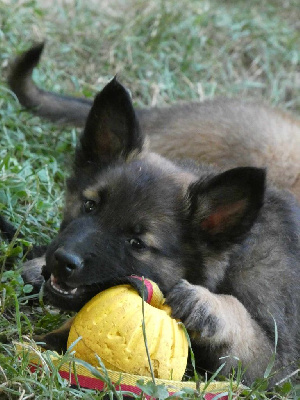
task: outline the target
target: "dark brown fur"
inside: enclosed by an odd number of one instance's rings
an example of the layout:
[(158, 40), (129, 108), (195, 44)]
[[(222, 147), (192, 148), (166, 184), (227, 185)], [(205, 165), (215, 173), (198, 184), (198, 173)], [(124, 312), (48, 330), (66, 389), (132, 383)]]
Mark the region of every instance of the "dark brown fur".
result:
[[(278, 337), (273, 384), (296, 369), (300, 354), (299, 318), (300, 300), (300, 209), (291, 195), (265, 186), (265, 173), (262, 169), (251, 167), (236, 168), (223, 172), (211, 166), (189, 162), (173, 163), (145, 148), (144, 137), (127, 91), (114, 78), (95, 98), (76, 152), (72, 175), (68, 181), (65, 213), (60, 232), (48, 248), (43, 274), (46, 280), (46, 289), (49, 300), (58, 307), (77, 310), (98, 291), (116, 282), (119, 278), (133, 274), (144, 276), (157, 282), (172, 308), (174, 317), (179, 318), (185, 323), (191, 335), (197, 356), (197, 367), (213, 372), (228, 356), (224, 372), (228, 374), (239, 358), (246, 369), (245, 381), (249, 383), (264, 373), (275, 348), (275, 320)], [(243, 135), (245, 121), (250, 121), (251, 110), (242, 114), (232, 111), (230, 120)], [(226, 120), (225, 106), (222, 111), (217, 109), (209, 123), (209, 112), (206, 127), (214, 125), (213, 131), (217, 132), (217, 121)], [(275, 118), (285, 119), (269, 109), (263, 109), (262, 113)], [(164, 120), (167, 127), (176, 126), (177, 117)], [(252, 149), (244, 153), (244, 163), (251, 159)], [(156, 111), (152, 111), (148, 124), (153, 117), (158, 128), (160, 119), (155, 117)], [(188, 118), (182, 117), (187, 132), (191, 132)], [(266, 120), (260, 127), (274, 126), (272, 120)], [(234, 109), (248, 109), (245, 104)]]

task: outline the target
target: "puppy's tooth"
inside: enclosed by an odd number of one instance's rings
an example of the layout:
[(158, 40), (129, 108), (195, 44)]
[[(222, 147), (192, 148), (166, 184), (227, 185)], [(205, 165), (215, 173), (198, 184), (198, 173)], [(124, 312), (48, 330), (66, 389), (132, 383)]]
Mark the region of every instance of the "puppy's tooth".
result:
[(72, 289), (70, 293), (73, 294), (75, 294), (77, 292), (77, 288), (73, 288), (75, 289)]

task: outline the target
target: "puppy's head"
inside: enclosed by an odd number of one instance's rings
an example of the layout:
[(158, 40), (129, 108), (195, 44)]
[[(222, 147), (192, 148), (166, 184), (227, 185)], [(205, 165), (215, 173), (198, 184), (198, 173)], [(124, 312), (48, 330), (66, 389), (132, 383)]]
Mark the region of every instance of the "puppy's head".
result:
[(73, 173), (67, 184), (66, 207), (60, 232), (48, 248), (44, 273), (48, 280), (46, 286), (48, 296), (54, 305), (71, 310), (77, 310), (95, 294), (107, 286), (115, 283), (122, 277), (134, 274), (154, 280), (166, 294), (181, 278), (187, 278), (189, 269), (206, 264), (203, 258), (208, 247), (214, 252), (218, 252), (235, 241), (248, 230), (255, 219), (262, 202), (263, 184), (260, 171), (252, 168), (232, 170), (219, 175), (215, 171), (202, 167), (197, 171), (179, 167), (157, 155), (146, 152), (143, 147), (144, 141), (130, 98), (126, 90), (114, 78), (96, 97), (76, 152)]
[(126, 90), (115, 78), (96, 97), (76, 152), (73, 173), (67, 183), (67, 192), (64, 216), (60, 232), (51, 244), (47, 253), (44, 275), (49, 278), (46, 287), (51, 302), (60, 307), (77, 310), (96, 293), (119, 278), (133, 274), (142, 275), (158, 282), (163, 290), (173, 284), (182, 276), (180, 264), (179, 245), (181, 233), (177, 226), (182, 214), (181, 208), (185, 194), (182, 188), (186, 178), (183, 173), (169, 162), (156, 155), (147, 153), (143, 151), (144, 138), (140, 130), (130, 98)]

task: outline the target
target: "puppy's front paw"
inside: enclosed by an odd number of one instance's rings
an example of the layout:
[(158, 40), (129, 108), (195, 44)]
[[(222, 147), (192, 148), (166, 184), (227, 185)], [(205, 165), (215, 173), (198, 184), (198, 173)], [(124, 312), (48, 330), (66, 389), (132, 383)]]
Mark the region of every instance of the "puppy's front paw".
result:
[(45, 349), (47, 350), (51, 350), (55, 351), (59, 353), (63, 353), (66, 351), (67, 347), (67, 341), (68, 337), (67, 334), (66, 334), (59, 332), (51, 332), (44, 335), (36, 335), (32, 338)]
[(56, 351), (60, 353), (66, 351), (67, 347), (67, 342), (71, 326), (74, 320), (74, 317), (67, 319), (61, 327), (53, 331), (43, 335), (35, 335), (34, 338), (35, 341), (40, 343), (43, 348)]
[(172, 309), (172, 316), (181, 320), (185, 325), (187, 329), (200, 334), (201, 338), (209, 338), (215, 335), (220, 328), (221, 330), (221, 324), (216, 311), (216, 306), (214, 296), (209, 290), (203, 287), (190, 284), (186, 280), (182, 280), (177, 284), (176, 284), (168, 294), (166, 300), (167, 304), (169, 304)]
[(45, 264), (45, 256), (41, 257), (35, 258), (24, 263), (22, 269), (22, 276), (25, 283), (29, 283), (33, 285), (35, 293), (39, 291), (44, 281), (44, 279), (42, 275), (41, 276), (42, 268)]

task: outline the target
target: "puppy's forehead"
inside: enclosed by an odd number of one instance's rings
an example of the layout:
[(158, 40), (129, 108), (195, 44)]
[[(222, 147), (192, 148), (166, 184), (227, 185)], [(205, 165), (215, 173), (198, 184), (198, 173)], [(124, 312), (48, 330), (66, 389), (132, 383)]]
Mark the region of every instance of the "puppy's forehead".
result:
[(169, 194), (173, 194), (184, 195), (188, 186), (196, 179), (194, 175), (177, 167), (172, 163), (154, 154), (149, 154), (147, 159), (135, 160), (128, 163), (113, 167), (100, 174), (97, 178), (94, 184), (86, 188), (83, 193), (86, 198), (97, 199), (103, 190), (107, 190), (112, 194), (123, 193), (127, 192), (133, 195), (144, 197), (147, 193), (150, 195), (161, 196)]

